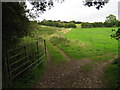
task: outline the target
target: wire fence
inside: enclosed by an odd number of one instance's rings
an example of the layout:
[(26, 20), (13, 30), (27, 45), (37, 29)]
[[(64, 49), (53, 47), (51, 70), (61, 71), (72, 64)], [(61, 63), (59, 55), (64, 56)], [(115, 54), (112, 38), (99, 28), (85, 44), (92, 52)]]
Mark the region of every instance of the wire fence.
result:
[(6, 83), (7, 81), (6, 85), (7, 83), (9, 88), (10, 87), (12, 86), (12, 82), (14, 79), (18, 79), (24, 75), (28, 69), (39, 66), (45, 59), (46, 53), (46, 41), (44, 40), (39, 40), (39, 41), (31, 43), (25, 46), (17, 48), (10, 50), (4, 55), (3, 56), (3, 60), (4, 64), (3, 67), (4, 65), (3, 70), (4, 72), (2, 73), (5, 73), (5, 80), (7, 80)]

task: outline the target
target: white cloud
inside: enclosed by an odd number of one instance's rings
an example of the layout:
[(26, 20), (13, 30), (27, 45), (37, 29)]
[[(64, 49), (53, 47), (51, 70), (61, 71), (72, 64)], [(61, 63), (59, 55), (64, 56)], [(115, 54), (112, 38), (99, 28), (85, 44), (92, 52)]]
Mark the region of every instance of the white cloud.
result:
[(120, 0), (110, 0), (110, 2), (104, 6), (104, 7), (99, 10), (98, 10), (94, 7), (85, 7), (83, 4), (82, 0), (64, 0), (66, 1), (61, 4), (57, 3), (55, 5), (55, 7), (54, 7), (50, 10), (47, 11), (39, 18), (36, 20), (41, 20), (45, 19), (50, 20), (58, 20), (69, 21), (73, 20), (77, 21), (92, 22), (103, 22), (105, 21), (105, 17), (109, 15), (109, 14), (113, 14), (118, 17), (118, 1)]

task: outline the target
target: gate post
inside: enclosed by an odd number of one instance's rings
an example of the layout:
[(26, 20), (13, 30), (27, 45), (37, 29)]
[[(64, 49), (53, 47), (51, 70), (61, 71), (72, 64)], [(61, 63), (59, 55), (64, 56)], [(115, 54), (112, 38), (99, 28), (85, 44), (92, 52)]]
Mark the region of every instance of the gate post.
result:
[(46, 40), (44, 38), (44, 44), (45, 54), (46, 56)]
[(47, 57), (46, 46), (46, 40), (44, 38), (44, 51), (45, 49), (44, 56), (45, 54), (44, 58), (45, 56), (44, 61)]

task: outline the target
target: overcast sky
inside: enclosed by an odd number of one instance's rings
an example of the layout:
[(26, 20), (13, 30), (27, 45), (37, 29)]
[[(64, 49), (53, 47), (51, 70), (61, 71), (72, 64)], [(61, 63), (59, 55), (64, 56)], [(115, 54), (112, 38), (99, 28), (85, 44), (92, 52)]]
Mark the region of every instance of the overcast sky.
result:
[[(82, 1), (84, 0), (64, 0), (66, 1), (61, 4), (59, 3), (55, 3), (55, 7), (54, 7), (51, 9), (47, 11), (43, 14), (42, 14), (40, 18), (37, 18), (37, 20), (41, 20), (40, 21), (44, 19), (49, 20), (54, 20), (69, 21), (73, 20), (77, 21), (88, 22), (104, 22), (107, 15), (108, 16), (110, 14), (112, 14), (116, 16), (118, 20), (118, 1), (120, 1), (120, 0), (109, 0), (109, 3), (104, 6), (104, 7), (99, 10), (98, 10), (94, 7), (90, 7), (90, 8), (86, 6), (86, 7), (84, 6)], [(30, 7), (29, 4), (28, 7)]]

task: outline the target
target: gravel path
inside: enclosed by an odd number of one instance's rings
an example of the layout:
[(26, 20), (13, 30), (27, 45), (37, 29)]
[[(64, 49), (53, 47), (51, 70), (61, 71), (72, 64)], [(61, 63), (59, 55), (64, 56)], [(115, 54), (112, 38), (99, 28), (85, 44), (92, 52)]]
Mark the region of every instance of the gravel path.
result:
[[(64, 57), (68, 59), (69, 60), (65, 63), (57, 64), (52, 63), (51, 57), (48, 51), (47, 52), (48, 58), (48, 62), (46, 66), (47, 66), (45, 71), (43, 75), (40, 79), (35, 85), (35, 88), (106, 88), (105, 82), (102, 79), (103, 71), (103, 67), (107, 64), (111, 62), (113, 60), (110, 60), (99, 63), (92, 60), (90, 60), (86, 58), (84, 58), (80, 60), (72, 60), (60, 49), (54, 46), (54, 48), (56, 48)], [(92, 69), (90, 71), (86, 72), (80, 68), (84, 65), (88, 63), (96, 63)]]

